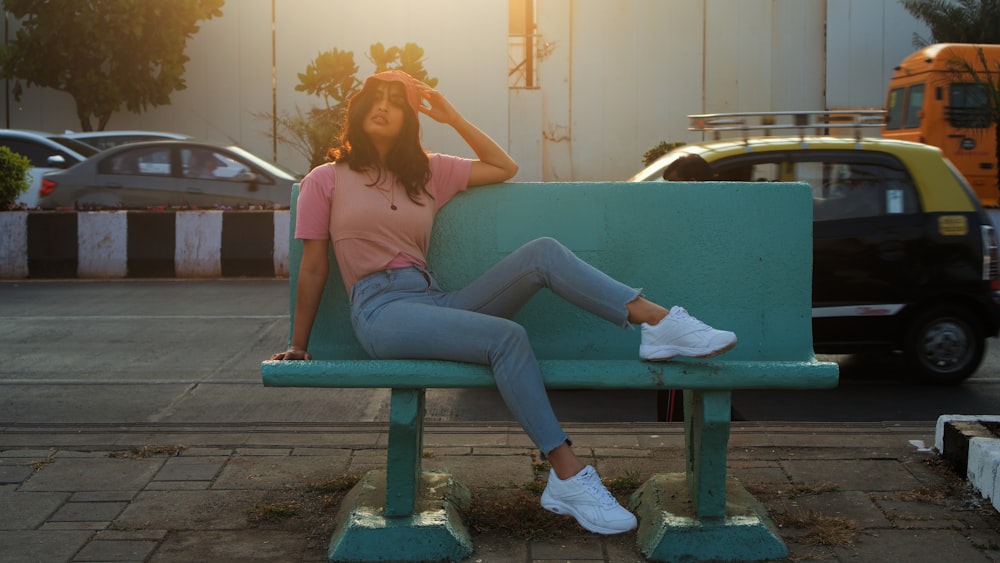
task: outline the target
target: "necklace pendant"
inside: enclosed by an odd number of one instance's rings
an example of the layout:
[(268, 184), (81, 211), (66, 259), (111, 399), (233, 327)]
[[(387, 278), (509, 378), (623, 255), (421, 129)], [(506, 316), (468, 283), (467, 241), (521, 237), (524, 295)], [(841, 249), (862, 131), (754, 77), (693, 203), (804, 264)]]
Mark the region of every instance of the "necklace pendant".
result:
[(394, 211), (396, 211), (398, 207), (393, 204), (392, 203), (390, 209)]

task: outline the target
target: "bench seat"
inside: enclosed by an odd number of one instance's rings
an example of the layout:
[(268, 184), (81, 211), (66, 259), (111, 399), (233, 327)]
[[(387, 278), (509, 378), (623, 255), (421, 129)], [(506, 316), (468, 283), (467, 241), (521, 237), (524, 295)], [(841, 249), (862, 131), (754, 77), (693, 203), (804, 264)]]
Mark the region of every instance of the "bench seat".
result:
[[(837, 364), (816, 361), (678, 360), (667, 362), (648, 362), (635, 360), (539, 360), (546, 386), (551, 389), (690, 389), (713, 390), (758, 389), (821, 389), (835, 387), (838, 381)], [(273, 387), (360, 388), (471, 388), (496, 387), (489, 367), (446, 361), (376, 360), (315, 360), (308, 362), (286, 361), (266, 361), (262, 367), (264, 385)]]

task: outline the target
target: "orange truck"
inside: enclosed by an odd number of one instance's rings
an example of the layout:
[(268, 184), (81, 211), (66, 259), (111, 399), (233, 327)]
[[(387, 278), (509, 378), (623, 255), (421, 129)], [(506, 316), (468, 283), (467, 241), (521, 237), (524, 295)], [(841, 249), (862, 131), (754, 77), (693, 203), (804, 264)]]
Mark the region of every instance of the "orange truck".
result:
[[(881, 132), (883, 137), (914, 141), (939, 147), (965, 178), (984, 206), (993, 207), (1000, 205), (1000, 189), (998, 185), (997, 128), (989, 96), (1000, 88), (1000, 45), (942, 43), (926, 47), (906, 57), (895, 70), (889, 84), (886, 121)], [(993, 87), (985, 86), (987, 80)]]

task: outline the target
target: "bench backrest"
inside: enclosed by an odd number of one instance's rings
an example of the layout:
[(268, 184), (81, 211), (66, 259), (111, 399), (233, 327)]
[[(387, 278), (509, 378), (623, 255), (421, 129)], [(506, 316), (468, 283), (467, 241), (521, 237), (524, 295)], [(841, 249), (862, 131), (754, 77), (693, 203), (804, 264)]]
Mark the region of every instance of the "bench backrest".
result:
[[(600, 183), (514, 183), (476, 188), (456, 197), (437, 216), (428, 262), (444, 288), (459, 288), (525, 242), (541, 236), (555, 237), (591, 264), (629, 285), (644, 288), (644, 294), (666, 306), (679, 304), (710, 325), (735, 331), (741, 342), (725, 359), (807, 361), (813, 359), (811, 324), (812, 205), (810, 188), (799, 183), (646, 183), (604, 182)], [(637, 359), (639, 330), (622, 330), (565, 303), (544, 290), (515, 319), (527, 328), (539, 359)], [(348, 298), (331, 255), (331, 272), (309, 345), (315, 359), (367, 359), (354, 336), (349, 317)], [(289, 261), (292, 315), (302, 246), (294, 237), (297, 185), (292, 194)]]

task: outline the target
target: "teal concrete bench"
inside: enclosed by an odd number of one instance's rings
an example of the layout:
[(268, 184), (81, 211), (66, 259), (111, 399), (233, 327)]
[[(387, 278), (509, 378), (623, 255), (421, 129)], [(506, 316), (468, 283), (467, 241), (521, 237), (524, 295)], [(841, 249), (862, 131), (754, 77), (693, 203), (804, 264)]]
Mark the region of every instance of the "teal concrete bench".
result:
[[(528, 329), (549, 389), (684, 389), (686, 473), (653, 475), (634, 495), (629, 504), (639, 517), (638, 543), (645, 556), (653, 561), (762, 560), (786, 557), (787, 551), (760, 505), (726, 471), (732, 390), (741, 389), (808, 389), (836, 387), (838, 366), (815, 360), (811, 339), (812, 200), (805, 184), (748, 184), (522, 183), (477, 188), (458, 197), (442, 210), (436, 223), (430, 263), (444, 288), (459, 288), (525, 242), (541, 236), (555, 237), (584, 259), (623, 282), (644, 288), (645, 294), (664, 305), (681, 304), (709, 324), (735, 331), (741, 340), (735, 350), (712, 359), (648, 363), (638, 359), (639, 330), (624, 330), (576, 309), (547, 292), (539, 293), (515, 319)], [(421, 470), (425, 389), (494, 387), (491, 371), (485, 366), (443, 361), (369, 360), (352, 335), (347, 297), (337, 271), (333, 267), (310, 341), (311, 362), (265, 361), (262, 366), (263, 384), (275, 387), (331, 388), (391, 388), (391, 407), (386, 470), (369, 473), (346, 502), (330, 547), (330, 560), (459, 560), (471, 554), (472, 545), (455, 505), (468, 493), (449, 476)], [(292, 309), (293, 313), (301, 243), (292, 239), (289, 258)]]

